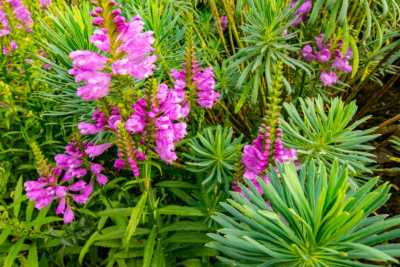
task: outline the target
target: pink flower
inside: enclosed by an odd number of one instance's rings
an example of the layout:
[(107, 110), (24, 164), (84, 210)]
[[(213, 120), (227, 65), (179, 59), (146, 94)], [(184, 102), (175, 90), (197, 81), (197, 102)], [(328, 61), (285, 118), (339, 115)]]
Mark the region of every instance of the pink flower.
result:
[(136, 114), (134, 114), (127, 120), (125, 124), (125, 128), (131, 133), (142, 133), (145, 127), (145, 122), (143, 118)]
[(72, 197), (75, 202), (79, 204), (85, 204), (88, 200), (90, 196), (93, 191), (93, 184), (91, 183), (87, 184), (79, 191), (79, 194), (74, 194)]
[(334, 68), (345, 73), (350, 73), (352, 71), (352, 67), (347, 60), (343, 58), (337, 57), (334, 61), (332, 65)]
[(93, 135), (98, 133), (102, 130), (98, 128), (97, 129), (96, 125), (90, 123), (82, 122), (78, 124), (78, 126), (79, 130), (82, 135)]
[(310, 61), (315, 60), (315, 56), (313, 52), (313, 50), (311, 46), (311, 45), (308, 44), (304, 46), (301, 52), (303, 57), (306, 61)]
[(96, 53), (95, 52), (78, 50), (78, 51), (71, 52), (69, 56), (73, 61), (73, 69), (70, 70), (70, 74), (75, 75), (76, 75), (83, 71), (94, 71), (103, 70), (104, 67), (107, 62), (107, 58)]
[(173, 162), (177, 157), (175, 151), (175, 145), (174, 141), (176, 140), (175, 133), (173, 128), (173, 124), (170, 119), (166, 116), (161, 116), (156, 119), (155, 123), (156, 131), (155, 141), (156, 145), (155, 150), (158, 154), (161, 160), (162, 160), (169, 164)]
[(186, 131), (187, 126), (185, 122), (177, 122), (179, 123), (174, 123), (172, 126), (174, 133), (174, 142), (182, 140), (186, 135), (187, 133), (187, 129)]
[(324, 48), (321, 49), (321, 50), (316, 53), (316, 58), (319, 62), (324, 63), (328, 62), (330, 60), (331, 54), (329, 50), (330, 49)]
[[(199, 106), (207, 109), (212, 108), (219, 99), (220, 95), (215, 89), (216, 82), (214, 76), (213, 70), (211, 68), (201, 69), (197, 63), (193, 61), (193, 66), (192, 70), (193, 74), (192, 80), (196, 90), (196, 99)], [(186, 74), (184, 70), (180, 71), (173, 70), (171, 71), (171, 75), (174, 79), (174, 84), (176, 92), (180, 93), (184, 92), (184, 88), (186, 85)], [(186, 116), (189, 111), (189, 105), (185, 103), (182, 103), (183, 107), (183, 112)]]
[(108, 178), (103, 174), (99, 173), (101, 174), (96, 175), (96, 179), (97, 183), (101, 185), (102, 186), (103, 186), (108, 182)]
[(338, 79), (338, 78), (335, 72), (331, 71), (332, 72), (322, 71), (321, 71), (320, 75), (320, 79), (324, 86), (330, 87), (337, 83)]
[(107, 35), (107, 30), (105, 29), (97, 29), (90, 38), (90, 42), (96, 46), (99, 49), (105, 52), (109, 52), (110, 48), (110, 42)]
[(120, 15), (117, 15), (113, 22), (119, 25), (120, 32), (118, 39), (121, 44), (116, 51), (126, 54), (123, 58), (114, 62), (112, 65), (113, 74), (124, 75), (129, 75), (138, 80), (142, 80), (154, 73), (156, 56), (151, 54), (154, 49), (152, 46), (154, 42), (154, 40), (152, 32), (143, 32), (143, 22), (138, 16), (133, 18), (130, 22), (126, 24)]
[(137, 177), (139, 176), (139, 169), (135, 160), (131, 158), (128, 158), (128, 162), (130, 167), (132, 171), (134, 176)]
[(74, 218), (74, 214), (70, 206), (68, 205), (67, 205), (65, 210), (63, 220), (64, 218), (64, 224), (68, 224), (72, 222), (73, 221), (75, 217)]
[(125, 166), (125, 161), (123, 159), (119, 158), (117, 159), (116, 159), (113, 166), (115, 166), (113, 167), (119, 170), (123, 169)]
[(338, 48), (336, 51), (336, 57), (332, 65), (334, 68), (345, 73), (349, 73), (352, 71), (352, 67), (349, 63), (349, 61), (352, 57), (352, 53), (351, 49), (348, 49), (346, 53), (342, 56), (342, 54), (340, 50)]
[(12, 40), (10, 43), (10, 49), (11, 51), (15, 51), (18, 47), (17, 43), (15, 42), (17, 41)]
[(7, 15), (4, 11), (3, 2), (0, 2), (0, 38), (2, 37), (10, 34), (11, 30), (8, 20)]
[(88, 51), (75, 51), (70, 54), (70, 56), (73, 61), (73, 68), (69, 72), (70, 74), (75, 76), (75, 82), (85, 82), (84, 86), (78, 88), (77, 95), (86, 101), (95, 100), (103, 97), (108, 95), (109, 88), (111, 81), (111, 75), (106, 73), (101, 72), (105, 66), (107, 58), (100, 55), (94, 52)]
[(228, 25), (228, 20), (227, 16), (221, 16), (220, 19), (220, 24), (223, 31), (225, 31)]
[(31, 17), (31, 13), (29, 11), (25, 6), (21, 0), (6, 0), (10, 5), (13, 13), (14, 15), (21, 24), (17, 24), (17, 28), (21, 28), (24, 26), (26, 30), (26, 31), (30, 32), (32, 31), (33, 21)]
[(215, 85), (216, 83), (214, 78), (214, 74), (211, 68), (207, 68), (203, 70), (198, 69), (194, 67), (193, 78), (193, 82), (196, 87), (197, 91), (197, 102), (201, 107), (208, 108), (212, 108), (219, 99), (220, 95), (215, 89)]
[(82, 159), (83, 155), (79, 150), (78, 148), (73, 145), (75, 144), (69, 144), (66, 148), (66, 150), (64, 154), (57, 154), (54, 158), (58, 168), (65, 171), (63, 178), (63, 181), (69, 181), (75, 177), (79, 178), (84, 177), (87, 173), (86, 169), (82, 167), (83, 160)]
[[(312, 8), (312, 0), (304, 0), (304, 1), (295, 12), (296, 17), (292, 25), (292, 26), (296, 27), (297, 26), (306, 19), (309, 13), (311, 12)], [(296, 7), (296, 6), (298, 2), (297, 0), (291, 2), (291, 6), (292, 8)]]
[(104, 144), (96, 145), (92, 144), (88, 144), (85, 150), (85, 152), (90, 158), (94, 158), (101, 155), (112, 146), (112, 144), (106, 143)]
[[(257, 177), (261, 177), (265, 182), (269, 182), (268, 178), (265, 174), (267, 168), (270, 163), (274, 164), (297, 160), (297, 152), (293, 149), (287, 149), (283, 146), (282, 137), (282, 130), (278, 128), (276, 131), (276, 136), (274, 144), (274, 150), (271, 152), (270, 137), (268, 128), (262, 127), (259, 131), (257, 138), (253, 141), (251, 145), (246, 145), (244, 148), (242, 158), (242, 162), (245, 168), (244, 179), (246, 179), (253, 183), (259, 193), (263, 194), (261, 187), (258, 183)], [(232, 184), (234, 190), (241, 192), (241, 190), (236, 183)], [(272, 153), (273, 162), (269, 162)]]
[(113, 130), (116, 130), (119, 123), (121, 122), (122, 118), (120, 114), (119, 108), (113, 107), (111, 113), (111, 115), (108, 120), (108, 127)]

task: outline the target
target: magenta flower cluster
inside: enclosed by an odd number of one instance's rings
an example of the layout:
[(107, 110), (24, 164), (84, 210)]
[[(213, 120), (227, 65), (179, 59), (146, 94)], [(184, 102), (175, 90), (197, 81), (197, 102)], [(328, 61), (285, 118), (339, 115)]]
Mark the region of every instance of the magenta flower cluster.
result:
[(303, 57), (306, 61), (313, 62), (317, 62), (323, 66), (320, 73), (320, 79), (324, 86), (330, 87), (337, 83), (339, 79), (337, 73), (338, 72), (349, 73), (352, 71), (352, 67), (349, 62), (352, 57), (352, 52), (350, 48), (347, 49), (346, 53), (342, 54), (342, 41), (339, 41), (337, 44), (333, 45), (328, 42), (324, 42), (324, 35), (320, 34), (319, 36), (315, 38), (316, 42), (316, 48), (314, 48), (309, 44), (305, 45), (302, 50), (301, 53)]
[[(93, 17), (93, 24), (98, 27), (89, 40), (100, 50), (108, 55), (104, 56), (98, 53), (90, 51), (74, 51), (69, 55), (73, 61), (73, 67), (69, 73), (75, 76), (75, 81), (84, 85), (77, 89), (77, 95), (86, 101), (96, 100), (108, 96), (112, 75), (128, 75), (138, 80), (142, 80), (151, 75), (155, 68), (156, 55), (152, 55), (154, 39), (152, 32), (143, 32), (143, 21), (137, 16), (130, 21), (126, 22), (119, 9), (113, 9), (111, 13), (113, 23), (113, 27), (106, 28), (105, 18), (108, 14), (103, 8), (98, 6), (90, 13)], [(108, 8), (117, 6), (116, 2), (110, 0)]]
[[(33, 21), (31, 17), (31, 14), (21, 0), (6, 0), (4, 1), (0, 1), (0, 41), (4, 37), (9, 36), (12, 32), (10, 20), (13, 21), (13, 25), (15, 24), (16, 29), (19, 30), (25, 29), (28, 33), (32, 31)], [(16, 50), (18, 46), (15, 40), (4, 40), (2, 48), (2, 52), (5, 56)], [(6, 3), (11, 11), (12, 15), (6, 12)]]
[[(213, 70), (209, 67), (204, 69), (201, 69), (198, 63), (194, 60), (192, 63), (192, 78), (191, 82), (195, 90), (194, 95), (195, 95), (197, 104), (201, 107), (209, 109), (213, 107), (220, 98), (220, 92), (215, 91), (215, 87), (216, 83)], [(187, 87), (187, 82), (186, 73), (183, 67), (182, 71), (172, 70), (171, 74), (177, 84), (182, 87)]]
[[(297, 161), (297, 153), (295, 149), (288, 149), (284, 147), (282, 140), (282, 131), (279, 127), (276, 131), (275, 139), (272, 150), (271, 147), (272, 146), (270, 136), (269, 129), (265, 127), (261, 127), (255, 140), (251, 144), (244, 147), (242, 158), (242, 162), (245, 168), (244, 175), (244, 179), (249, 180), (256, 188), (261, 195), (263, 191), (257, 180), (257, 176), (261, 178), (266, 182), (268, 182), (268, 176), (265, 174), (270, 164), (276, 165), (278, 163), (282, 163), (290, 161)], [(240, 188), (235, 181), (233, 187), (234, 191), (241, 192)]]
[(171, 163), (177, 158), (175, 150), (176, 143), (183, 139), (186, 134), (186, 124), (183, 120), (188, 116), (190, 108), (189, 103), (186, 99), (185, 91), (180, 82), (176, 81), (174, 87), (170, 90), (166, 84), (159, 85), (157, 93), (151, 98), (147, 97), (139, 98), (133, 105), (129, 116), (125, 121), (121, 116), (118, 108), (113, 108), (108, 118), (102, 111), (96, 110), (93, 114), (93, 123), (83, 122), (79, 123), (78, 127), (82, 135), (91, 135), (96, 134), (102, 131), (109, 131), (118, 134), (118, 124), (122, 123), (127, 131), (134, 136), (134, 140), (139, 140), (136, 145), (134, 157), (123, 159), (122, 152), (118, 153), (118, 157), (114, 164), (114, 168), (121, 169), (128, 165), (132, 169), (134, 176), (139, 176), (139, 171), (137, 164), (137, 160), (143, 160), (147, 157), (141, 151), (145, 141), (147, 145), (153, 144), (155, 152), (159, 155), (160, 159), (167, 163)]
[[(189, 85), (185, 71), (172, 70), (173, 87), (169, 88), (167, 84), (160, 84), (155, 88), (156, 92), (147, 93), (135, 100), (131, 107), (122, 110), (110, 103), (101, 109), (97, 108), (92, 114), (92, 122), (79, 122), (78, 128), (81, 135), (94, 135), (104, 132), (111, 133), (114, 137), (118, 150), (113, 166), (118, 171), (126, 168), (131, 170), (135, 177), (139, 176), (140, 162), (146, 160), (148, 153), (157, 155), (163, 161), (170, 164), (177, 159), (175, 145), (186, 136), (186, 120), (190, 111), (191, 99), (187, 92), (193, 93), (199, 106), (206, 108), (214, 106), (220, 96), (215, 90), (214, 74), (211, 68), (202, 69), (194, 61)], [(82, 84), (77, 90), (77, 95), (86, 101), (92, 101), (108, 96), (113, 77), (121, 75), (128, 75), (140, 81), (153, 74), (156, 58), (152, 53), (154, 40), (151, 32), (143, 32), (143, 23), (139, 17), (134, 17), (130, 22), (126, 22), (119, 9), (115, 9), (117, 2), (110, 0), (101, 7), (97, 6), (91, 13), (94, 25), (99, 26), (89, 40), (102, 52), (84, 51), (75, 51), (70, 54), (73, 66), (69, 73), (75, 77), (75, 81)], [(66, 152), (55, 157), (56, 165), (50, 177), (42, 177), (35, 181), (29, 181), (25, 183), (28, 198), (36, 203), (37, 208), (48, 206), (54, 200), (58, 200), (57, 214), (63, 214), (65, 223), (72, 221), (74, 217), (70, 203), (74, 201), (79, 204), (85, 204), (93, 189), (94, 181), (101, 185), (107, 184), (108, 179), (103, 173), (103, 166), (92, 161), (113, 146), (109, 143), (101, 144), (84, 143), (80, 147), (74, 143), (67, 146)], [(90, 174), (92, 178), (89, 182), (83, 179)]]
[[(78, 204), (85, 204), (88, 200), (93, 190), (94, 181), (103, 186), (107, 183), (108, 179), (102, 172), (104, 168), (102, 164), (93, 162), (94, 159), (102, 154), (112, 146), (109, 144), (104, 144), (98, 145), (90, 143), (85, 143), (81, 145), (76, 143), (70, 143), (65, 148), (65, 152), (55, 156), (56, 168), (55, 166), (48, 177), (41, 177), (33, 181), (25, 181), (24, 186), (28, 199), (35, 202), (35, 208), (41, 209), (50, 205), (53, 201), (57, 201), (56, 214), (63, 215), (64, 223), (70, 223), (74, 218), (74, 214), (71, 205), (74, 202)], [(91, 179), (84, 179), (90, 175)]]
[(24, 27), (26, 31), (30, 32), (32, 31), (33, 21), (31, 17), (31, 14), (21, 0), (6, 0), (9, 4), (11, 7), (13, 13), (18, 22), (17, 27), (19, 29), (23, 29)]
[[(312, 9), (312, 0), (304, 0), (303, 2), (298, 8), (295, 12), (295, 18), (292, 24), (292, 26), (296, 27), (305, 20), (308, 16)], [(290, 3), (291, 8), (295, 8), (298, 4), (301, 1), (299, 0), (295, 0)]]

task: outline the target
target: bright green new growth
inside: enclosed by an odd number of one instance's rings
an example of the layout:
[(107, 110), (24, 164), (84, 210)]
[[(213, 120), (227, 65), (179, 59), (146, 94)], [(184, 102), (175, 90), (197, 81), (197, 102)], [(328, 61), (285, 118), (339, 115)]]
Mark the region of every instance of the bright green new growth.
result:
[(375, 128), (363, 130), (355, 130), (358, 126), (366, 121), (370, 117), (365, 117), (356, 121), (352, 121), (357, 109), (356, 103), (346, 104), (338, 98), (332, 99), (326, 112), (321, 96), (315, 99), (300, 99), (300, 113), (296, 109), (295, 105), (285, 103), (284, 106), (288, 115), (288, 119), (282, 122), (282, 128), (284, 132), (284, 141), (287, 146), (296, 149), (303, 163), (313, 159), (318, 159), (329, 166), (336, 159), (343, 164), (347, 162), (349, 171), (356, 174), (363, 172), (371, 172), (367, 165), (375, 162), (373, 159), (374, 155), (368, 152), (374, 148), (366, 143), (379, 136), (373, 133)]
[(199, 133), (195, 138), (191, 139), (188, 145), (190, 147), (190, 151), (185, 154), (187, 169), (193, 172), (200, 173), (204, 173), (203, 185), (212, 185), (210, 188), (215, 185), (220, 184), (224, 185), (228, 187), (232, 178), (235, 166), (239, 159), (242, 146), (241, 143), (241, 138), (233, 138), (233, 133), (232, 129), (218, 127), (210, 127), (204, 130), (203, 133)]
[(253, 185), (249, 183), (250, 190), (242, 186), (245, 196), (235, 192), (231, 193), (232, 198), (221, 204), (227, 214), (217, 213), (213, 219), (221, 225), (218, 234), (208, 234), (215, 240), (207, 245), (218, 250), (223, 254), (219, 258), (222, 262), (235, 266), (272, 266), (276, 267), (283, 266), (315, 267), (320, 266), (338, 267), (365, 266), (381, 266), (378, 262), (397, 263), (396, 257), (400, 256), (400, 244), (390, 244), (386, 242), (400, 236), (400, 217), (388, 218), (384, 215), (375, 215), (374, 211), (381, 207), (389, 198), (390, 186), (386, 183), (376, 187), (378, 179), (372, 179), (356, 191), (349, 189), (349, 177), (347, 168), (335, 161), (329, 171), (323, 164), (316, 165), (314, 160), (303, 167), (298, 174), (293, 163), (278, 167), (280, 175), (272, 169), (269, 175), (271, 183), (266, 184), (259, 178), (259, 182), (264, 192), (262, 197)]

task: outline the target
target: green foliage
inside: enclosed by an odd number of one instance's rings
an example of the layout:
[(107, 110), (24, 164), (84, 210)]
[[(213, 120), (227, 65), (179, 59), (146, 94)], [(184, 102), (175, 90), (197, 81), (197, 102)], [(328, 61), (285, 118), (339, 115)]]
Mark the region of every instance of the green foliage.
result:
[(73, 116), (90, 114), (92, 106), (90, 103), (82, 101), (76, 94), (76, 84), (72, 76), (68, 74), (68, 70), (72, 67), (69, 55), (72, 51), (79, 50), (87, 50), (96, 51), (97, 49), (94, 45), (89, 42), (89, 38), (93, 32), (93, 27), (91, 23), (90, 10), (90, 6), (87, 2), (83, 2), (78, 6), (70, 6), (66, 4), (61, 5), (52, 9), (48, 16), (40, 21), (41, 29), (41, 34), (38, 39), (39, 44), (44, 48), (45, 54), (39, 57), (43, 62), (43, 64), (48, 64), (49, 68), (40, 68), (41, 76), (41, 80), (49, 85), (51, 91), (42, 91), (38, 94), (41, 99), (45, 99), (53, 102), (50, 109), (46, 111), (46, 115), (59, 116), (70, 119), (70, 124)]
[[(243, 26), (243, 30), (244, 36), (243, 40), (247, 46), (242, 48), (230, 59), (231, 63), (231, 67), (239, 68), (243, 63), (244, 67), (237, 82), (237, 86), (241, 87), (246, 83), (251, 83), (251, 92), (244, 90), (241, 97), (251, 96), (251, 103), (256, 103), (258, 98), (265, 99), (266, 91), (266, 84), (271, 85), (273, 80), (273, 75), (274, 65), (279, 61), (294, 69), (298, 67), (308, 72), (306, 64), (292, 57), (289, 53), (296, 53), (299, 49), (299, 44), (292, 40), (296, 37), (296, 32), (286, 33), (291, 24), (294, 10), (288, 8), (287, 1), (279, 0), (273, 0), (267, 6), (263, 0), (248, 0), (247, 2), (249, 9), (245, 14), (246, 22)], [(283, 81), (289, 92), (291, 92), (291, 87), (284, 76)]]
[(250, 189), (242, 188), (246, 194), (231, 193), (232, 198), (221, 204), (228, 214), (218, 213), (213, 218), (222, 226), (216, 233), (208, 235), (215, 240), (207, 245), (220, 251), (224, 255), (219, 257), (222, 262), (234, 266), (361, 266), (381, 266), (379, 262), (399, 263), (394, 257), (400, 256), (400, 244), (386, 242), (400, 236), (400, 231), (395, 228), (400, 226), (400, 217), (387, 218), (383, 215), (377, 215), (373, 213), (388, 200), (390, 186), (386, 183), (378, 186), (374, 189), (378, 182), (377, 178), (373, 179), (356, 191), (349, 189), (349, 177), (346, 167), (335, 162), (328, 171), (323, 164), (317, 166), (312, 162), (303, 166), (298, 175), (294, 163), (279, 167), (279, 174), (273, 170), (269, 173), (271, 182), (267, 184), (260, 179), (258, 181), (263, 190), (263, 197), (259, 194), (254, 186), (249, 182)]
[(59, 217), (51, 216), (48, 215), (48, 208), (43, 209), (38, 212), (36, 216), (34, 210), (34, 202), (27, 203), (23, 191), (23, 182), (21, 177), (18, 181), (15, 189), (12, 193), (12, 200), (9, 205), (2, 199), (0, 207), (0, 262), (4, 267), (19, 266), (39, 266), (38, 251), (38, 247), (41, 248), (48, 246), (61, 246), (64, 231), (52, 229), (50, 225), (61, 220)]
[[(153, 31), (155, 39), (154, 47), (158, 60), (154, 81), (140, 82), (122, 78), (114, 78), (110, 98), (101, 103), (84, 102), (76, 96), (76, 84), (68, 71), (71, 67), (70, 52), (77, 50), (89, 50), (102, 53), (88, 41), (94, 29), (90, 18), (91, 1), (53, 0), (50, 9), (41, 10), (37, 1), (22, 0), (32, 13), (34, 24), (33, 32), (15, 31), (12, 36), (20, 47), (12, 54), (0, 58), (0, 264), (6, 266), (76, 267), (81, 266), (150, 266), (154, 267), (241, 266), (374, 266), (394, 263), (399, 256), (400, 246), (388, 242), (400, 236), (398, 217), (388, 219), (377, 210), (388, 198), (389, 186), (372, 179), (360, 187), (350, 187), (355, 175), (375, 171), (370, 165), (374, 162), (368, 142), (375, 138), (374, 128), (362, 130), (374, 123), (366, 124), (366, 118), (355, 121), (356, 105), (338, 99), (357, 99), (358, 104), (364, 103), (363, 92), (374, 91), (384, 94), (389, 75), (395, 75), (399, 69), (400, 6), (397, 0), (314, 0), (312, 11), (302, 24), (293, 27), (294, 11), (289, 0), (117, 0), (125, 17), (140, 15), (145, 24), (145, 29)], [(142, 140), (131, 138), (122, 124), (115, 141), (107, 134), (96, 137), (118, 144), (99, 158), (110, 181), (104, 186), (96, 186), (87, 205), (73, 207), (76, 217), (73, 223), (64, 226), (54, 214), (55, 200), (51, 207), (37, 211), (24, 195), (23, 182), (47, 174), (51, 165), (46, 161), (62, 150), (77, 122), (87, 120), (96, 104), (106, 111), (112, 106), (120, 106), (124, 120), (129, 113), (133, 96), (142, 96), (142, 87), (154, 92), (159, 82), (165, 82), (171, 87), (170, 68), (189, 68), (194, 55), (203, 66), (212, 66), (217, 80), (216, 88), (223, 94), (216, 109), (199, 110), (195, 108), (187, 126), (191, 139), (182, 140), (176, 151), (184, 158), (168, 165), (153, 159), (153, 151), (149, 151), (138, 178), (132, 179), (131, 170), (116, 171), (112, 166), (118, 149), (122, 156), (134, 158), (133, 144)], [(263, 122), (272, 129), (278, 126), (281, 118), (286, 145), (297, 149), (301, 168), (299, 176), (291, 165), (281, 167), (278, 174), (271, 169), (271, 183), (264, 186), (264, 198), (258, 195), (252, 185), (243, 189), (246, 197), (233, 192), (231, 200), (226, 200), (232, 178), (240, 172), (240, 159), (243, 135), (249, 143), (254, 132)], [(340, 82), (333, 88), (322, 87), (317, 75), (328, 65), (306, 64), (298, 50), (321, 33), (334, 42), (343, 41), (343, 48), (352, 47), (352, 73), (339, 75)], [(225, 30), (220, 24), (221, 16), (227, 16), (228, 24)], [(331, 98), (333, 91), (337, 97), (326, 105), (323, 101)], [(392, 144), (400, 150), (400, 140), (395, 138)], [(288, 101), (285, 112), (281, 111), (283, 101)], [(217, 223), (224, 227), (215, 235)], [(313, 98), (299, 101), (304, 94)], [(216, 263), (219, 252), (223, 263)], [(351, 175), (346, 175), (345, 161)], [(223, 207), (230, 215), (221, 213)], [(320, 160), (317, 168), (314, 159)]]
[(284, 132), (284, 141), (286, 145), (297, 150), (301, 160), (305, 163), (312, 159), (318, 159), (329, 167), (336, 158), (339, 162), (348, 164), (351, 173), (372, 172), (368, 165), (375, 162), (372, 154), (368, 152), (374, 148), (366, 143), (372, 140), (379, 135), (373, 134), (375, 128), (363, 130), (356, 130), (358, 126), (368, 120), (368, 117), (352, 122), (353, 118), (357, 110), (357, 106), (354, 102), (347, 104), (337, 98), (331, 100), (326, 111), (323, 99), (319, 97), (315, 99), (309, 98), (304, 100), (300, 98), (300, 113), (296, 108), (294, 104), (285, 102), (284, 106), (288, 114), (288, 118), (282, 121), (282, 128)]
[(235, 170), (235, 166), (239, 159), (242, 146), (241, 143), (241, 138), (233, 138), (233, 133), (232, 129), (224, 128), (219, 126), (207, 128), (189, 141), (188, 145), (191, 149), (186, 153), (185, 153), (187, 169), (191, 171), (191, 172), (200, 173), (202, 178), (201, 185), (210, 187), (210, 191), (215, 185), (222, 185), (227, 189), (229, 186)]

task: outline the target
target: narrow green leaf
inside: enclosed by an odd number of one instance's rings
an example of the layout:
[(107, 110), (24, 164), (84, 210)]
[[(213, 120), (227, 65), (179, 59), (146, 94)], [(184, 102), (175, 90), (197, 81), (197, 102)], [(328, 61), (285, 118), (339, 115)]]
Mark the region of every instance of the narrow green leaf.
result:
[(156, 241), (157, 233), (156, 226), (154, 225), (150, 234), (146, 242), (145, 248), (144, 250), (144, 254), (143, 267), (148, 267), (151, 265), (153, 256), (154, 249)]
[(199, 209), (194, 207), (190, 207), (174, 205), (170, 205), (162, 208), (159, 208), (158, 211), (159, 214), (168, 215), (188, 216), (204, 216), (204, 213)]
[(29, 246), (29, 252), (27, 260), (27, 266), (30, 267), (39, 267), (38, 253), (36, 243), (33, 243), (33, 244)]
[(132, 209), (132, 214), (131, 212), (130, 218), (127, 229), (126, 230), (126, 234), (123, 240), (123, 247), (127, 247), (131, 238), (136, 230), (137, 227), (140, 221), (142, 214), (144, 210), (147, 199), (147, 191), (142, 194), (142, 195), (135, 208)]
[(18, 181), (15, 189), (15, 193), (13, 201), (13, 209), (14, 217), (18, 217), (21, 205), (23, 194), (22, 195), (23, 185), (23, 181), (21, 176)]
[(79, 263), (82, 264), (84, 258), (87, 253), (94, 242), (98, 240), (99, 234), (99, 232), (95, 231), (87, 241), (84, 246), (83, 246), (79, 255)]
[(14, 262), (16, 258), (17, 258), (19, 253), (22, 249), (24, 244), (24, 239), (20, 239), (13, 245), (12, 245), (8, 251), (8, 254), (4, 262), (4, 263), (3, 267), (12, 267), (16, 266)]

